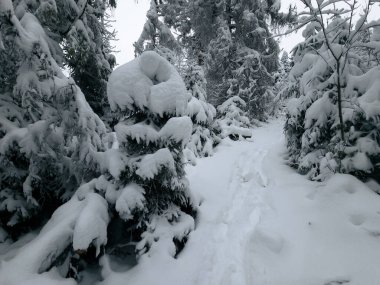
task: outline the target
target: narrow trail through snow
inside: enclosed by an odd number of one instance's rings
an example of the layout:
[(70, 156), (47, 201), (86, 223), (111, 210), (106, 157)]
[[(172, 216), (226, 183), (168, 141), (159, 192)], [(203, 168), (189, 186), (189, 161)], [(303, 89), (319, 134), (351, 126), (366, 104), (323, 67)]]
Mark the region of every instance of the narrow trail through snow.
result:
[[(220, 147), (214, 157), (200, 161), (195, 174), (190, 171), (189, 176), (193, 190), (205, 196), (205, 202), (200, 206), (201, 220), (209, 216), (209, 222), (212, 229), (211, 238), (207, 247), (206, 256), (202, 259), (204, 274), (199, 274), (195, 284), (219, 284), (223, 285), (242, 284), (253, 284), (252, 268), (249, 259), (249, 248), (252, 237), (261, 218), (262, 213), (266, 211), (268, 206), (263, 200), (266, 194), (267, 187), (274, 183), (269, 178), (264, 162), (269, 152), (283, 143), (282, 136), (282, 121), (276, 121), (255, 130), (253, 142), (236, 142)], [(218, 174), (222, 164), (231, 175)], [(201, 222), (198, 228), (199, 232), (207, 230), (205, 225)], [(201, 188), (205, 185), (210, 185), (206, 193)], [(216, 203), (213, 197), (220, 197), (221, 203)], [(206, 178), (198, 179), (203, 172)], [(209, 176), (211, 170), (215, 175)], [(209, 207), (212, 202), (217, 208), (213, 206)], [(202, 180), (202, 185), (197, 181)]]

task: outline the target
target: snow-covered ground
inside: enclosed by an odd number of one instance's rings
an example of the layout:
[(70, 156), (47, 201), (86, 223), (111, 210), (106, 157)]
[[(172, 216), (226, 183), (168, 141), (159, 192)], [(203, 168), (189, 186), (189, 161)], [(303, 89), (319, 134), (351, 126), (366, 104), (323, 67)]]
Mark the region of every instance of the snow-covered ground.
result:
[(114, 285), (128, 284), (141, 285), (157, 284), (228, 285), (262, 284), (285, 285), (335, 285), (340, 284), (373, 285), (380, 284), (380, 197), (362, 183), (349, 175), (336, 175), (325, 183), (311, 182), (285, 165), (286, 148), (282, 132), (283, 121), (275, 120), (270, 123), (254, 130), (253, 141), (237, 142), (226, 140), (217, 149), (213, 157), (200, 159), (195, 167), (191, 166), (187, 169), (192, 191), (201, 198), (196, 228), (182, 253), (175, 259), (160, 260), (148, 258), (131, 270), (124, 273), (113, 273), (101, 284)]
[[(254, 129), (252, 141), (233, 142), (227, 139), (216, 149), (214, 156), (197, 160), (197, 166), (188, 166), (187, 171), (193, 194), (201, 201), (195, 230), (191, 234), (185, 248), (175, 260), (168, 255), (144, 256), (138, 265), (126, 271), (121, 270), (114, 265), (105, 268), (103, 274), (108, 277), (98, 285), (122, 285), (126, 284), (141, 285), (178, 285), (336, 285), (340, 284), (359, 285), (380, 285), (380, 197), (358, 180), (348, 175), (336, 175), (324, 183), (311, 182), (285, 165), (286, 151), (282, 130), (283, 120), (274, 120), (262, 127)], [(16, 253), (16, 249), (0, 258), (7, 260)], [(0, 274), (8, 274), (2, 270), (0, 264)]]

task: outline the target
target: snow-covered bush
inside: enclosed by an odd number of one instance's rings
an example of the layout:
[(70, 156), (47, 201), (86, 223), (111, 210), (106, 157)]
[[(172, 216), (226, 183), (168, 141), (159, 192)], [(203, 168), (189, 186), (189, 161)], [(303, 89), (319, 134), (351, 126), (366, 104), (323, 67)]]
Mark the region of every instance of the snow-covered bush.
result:
[[(379, 175), (380, 135), (378, 122), (380, 114), (380, 97), (378, 82), (374, 79), (380, 76), (378, 67), (371, 67), (371, 62), (375, 56), (360, 57), (363, 48), (370, 51), (376, 51), (376, 42), (364, 40), (363, 32), (377, 23), (364, 24), (372, 2), (370, 1), (362, 16), (354, 27), (349, 25), (352, 21), (349, 16), (342, 15), (337, 17), (335, 12), (328, 10), (330, 6), (322, 3), (315, 4), (333, 15), (329, 25), (324, 26), (323, 22), (311, 21), (303, 32), (306, 41), (297, 46), (294, 56), (295, 64), (290, 73), (289, 80), (299, 86), (299, 97), (291, 99), (288, 103), (285, 130), (290, 157), (290, 164), (298, 168), (300, 172), (308, 174), (311, 179), (322, 180), (331, 173), (337, 172), (352, 173), (362, 178), (371, 177), (378, 179)], [(346, 2), (350, 11), (355, 11), (357, 7)], [(317, 9), (308, 4), (311, 11), (311, 19)], [(364, 59), (369, 64), (362, 64)]]
[(25, 9), (23, 0), (18, 3), (6, 0), (0, 5), (1, 39), (2, 50), (0, 54), (1, 69), (0, 74), (0, 217), (0, 226), (14, 237), (31, 228), (41, 225), (57, 207), (69, 198), (81, 182), (88, 180), (100, 171), (96, 158), (96, 152), (103, 149), (102, 136), (105, 131), (104, 123), (93, 113), (80, 89), (73, 80), (65, 77), (59, 67), (53, 55), (58, 51), (36, 17)]
[(214, 128), (215, 128), (219, 138), (224, 138), (229, 137), (234, 140), (246, 138), (250, 138), (252, 136), (251, 125), (250, 121), (243, 110), (246, 106), (246, 103), (239, 96), (234, 96), (225, 101), (222, 105), (218, 106), (218, 118), (214, 124)]

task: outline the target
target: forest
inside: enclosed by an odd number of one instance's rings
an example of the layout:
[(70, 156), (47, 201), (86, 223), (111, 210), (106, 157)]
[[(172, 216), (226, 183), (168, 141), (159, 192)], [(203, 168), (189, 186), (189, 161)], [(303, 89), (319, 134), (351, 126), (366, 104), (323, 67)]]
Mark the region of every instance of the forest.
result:
[[(133, 44), (135, 58), (127, 63), (117, 62), (115, 45), (118, 35), (113, 25), (113, 11), (122, 0), (0, 0), (0, 285), (125, 285), (173, 284), (204, 285), (377, 285), (380, 279), (380, 13), (380, 0), (295, 0), (288, 8), (279, 0), (139, 0), (151, 3), (140, 35)], [(290, 53), (280, 48), (280, 42), (293, 33), (302, 33), (303, 40), (295, 45)]]

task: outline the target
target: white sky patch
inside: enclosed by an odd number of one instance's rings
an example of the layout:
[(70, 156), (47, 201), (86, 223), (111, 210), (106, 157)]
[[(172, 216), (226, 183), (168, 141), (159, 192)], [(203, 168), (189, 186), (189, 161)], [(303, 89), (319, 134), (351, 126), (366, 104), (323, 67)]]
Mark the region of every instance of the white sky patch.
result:
[(136, 0), (118, 0), (117, 3), (117, 8), (113, 11), (115, 23), (114, 22), (114, 27), (117, 32), (117, 36), (118, 40), (114, 44), (119, 52), (115, 53), (118, 65), (126, 63), (134, 58), (134, 49), (133, 44), (139, 37), (146, 19), (146, 13), (149, 7), (150, 1), (146, 0), (134, 1)]

